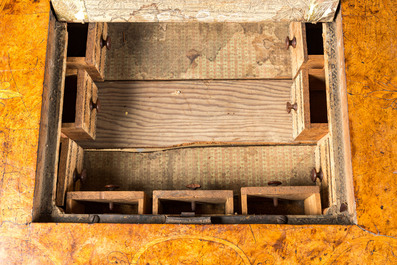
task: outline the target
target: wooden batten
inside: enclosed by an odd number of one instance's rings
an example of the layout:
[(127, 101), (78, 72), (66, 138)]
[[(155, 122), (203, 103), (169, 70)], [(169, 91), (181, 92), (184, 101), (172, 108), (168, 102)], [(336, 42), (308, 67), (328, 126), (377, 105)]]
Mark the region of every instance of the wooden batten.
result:
[(286, 112), (285, 105), (290, 96), (291, 80), (197, 80), (195, 81), (146, 81), (124, 82), (111, 82), (97, 83), (101, 93), (101, 110), (98, 114), (97, 122), (96, 141), (88, 141), (80, 144), (86, 148), (132, 148), (163, 147), (192, 143), (208, 142), (256, 143), (276, 143), (293, 141), (291, 115)]

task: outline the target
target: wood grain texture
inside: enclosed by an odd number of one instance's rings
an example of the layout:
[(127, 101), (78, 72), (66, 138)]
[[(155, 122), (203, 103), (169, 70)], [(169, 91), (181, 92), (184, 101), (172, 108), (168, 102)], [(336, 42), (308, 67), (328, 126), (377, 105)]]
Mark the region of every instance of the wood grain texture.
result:
[(295, 141), (303, 143), (316, 143), (321, 140), (324, 136), (328, 134), (328, 124), (326, 123), (312, 123), (309, 128), (305, 128), (295, 139)]
[(248, 0), (238, 1), (231, 0), (219, 1), (214, 0), (200, 1), (180, 1), (164, 0), (160, 2), (140, 0), (135, 1), (121, 0), (107, 0), (99, 2), (95, 0), (72, 0), (68, 1), (60, 0), (52, 0), (58, 18), (62, 21), (87, 22), (156, 22), (169, 21), (180, 22), (195, 21), (212, 22), (216, 21), (227, 22), (278, 21), (306, 21), (315, 22), (319, 21), (328, 22), (332, 21), (336, 11), (339, 1), (337, 0), (310, 0), (288, 1), (269, 0), (263, 1)]
[(98, 114), (97, 125), (97, 137), (95, 142), (81, 142), (82, 146), (89, 148), (115, 148), (168, 146), (196, 142), (292, 142), (292, 123), (291, 118), (285, 110), (285, 105), (289, 98), (291, 80), (255, 80), (235, 81), (177, 81), (147, 82), (106, 82), (98, 85), (100, 93), (102, 111)]

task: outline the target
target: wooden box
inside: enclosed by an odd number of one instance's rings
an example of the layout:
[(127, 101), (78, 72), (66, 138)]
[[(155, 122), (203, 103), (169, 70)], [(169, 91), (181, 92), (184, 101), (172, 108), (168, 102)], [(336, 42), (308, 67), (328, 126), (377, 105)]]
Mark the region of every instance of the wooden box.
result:
[(143, 214), (147, 213), (147, 197), (143, 191), (79, 191), (75, 192), (68, 192), (67, 195), (66, 213), (81, 213), (85, 212), (80, 202), (110, 203), (127, 204), (137, 204), (138, 206), (137, 214)]
[(154, 190), (153, 193), (153, 214), (161, 214), (161, 201), (164, 200), (186, 202), (195, 202), (213, 204), (225, 204), (225, 215), (233, 214), (233, 190)]
[(110, 39), (107, 34), (107, 23), (95, 23), (81, 24), (69, 23), (67, 27), (68, 29), (68, 41), (67, 64), (67, 68), (82, 69), (87, 71), (93, 81), (104, 81), (104, 72), (107, 49), (110, 49)]
[(304, 201), (304, 211), (306, 215), (321, 215), (321, 205), (320, 190), (318, 186), (280, 186), (278, 187), (241, 187), (241, 200), (242, 214), (247, 216), (248, 212), (248, 207), (249, 207), (247, 199), (248, 196), (253, 196), (260, 197), (281, 199), (297, 201)]
[(65, 82), (64, 97), (62, 119), (62, 126), (61, 130), (63, 134), (76, 141), (83, 140), (94, 140), (96, 136), (96, 117), (100, 104), (98, 98), (98, 92), (97, 87), (85, 70), (79, 70), (75, 73), (66, 77)]

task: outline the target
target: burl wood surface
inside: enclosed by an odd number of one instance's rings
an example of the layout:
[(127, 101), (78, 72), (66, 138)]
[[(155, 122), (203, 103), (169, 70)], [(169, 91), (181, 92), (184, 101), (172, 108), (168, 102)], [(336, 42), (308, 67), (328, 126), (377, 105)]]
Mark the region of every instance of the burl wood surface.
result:
[(396, 208), (397, 134), (396, 124), (397, 74), (396, 47), (397, 9), (393, 0), (375, 1), (343, 1), (342, 6), (350, 122), (355, 192), (357, 203), (358, 225), (374, 233), (366, 232), (355, 226), (325, 226), (321, 225), (293, 226), (271, 225), (157, 225), (61, 224), (31, 223), (39, 125), (41, 110), (41, 99), (47, 34), (49, 5), (48, 1), (13, 1), (1, 0), (0, 5), (0, 100), (0, 205), (0, 264), (7, 264), (236, 264), (396, 264), (397, 235)]

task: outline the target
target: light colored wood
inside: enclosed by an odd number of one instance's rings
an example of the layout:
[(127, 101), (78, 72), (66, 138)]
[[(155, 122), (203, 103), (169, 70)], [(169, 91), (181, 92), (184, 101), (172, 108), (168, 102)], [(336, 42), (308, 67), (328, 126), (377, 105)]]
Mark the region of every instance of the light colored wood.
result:
[[(112, 203), (129, 204), (138, 204), (138, 214), (143, 214), (147, 213), (146, 210), (146, 202), (147, 198), (143, 191), (80, 191), (76, 192), (67, 192), (67, 200), (70, 201), (84, 202), (82, 201), (90, 202), (107, 203), (114, 202)], [(74, 212), (73, 208), (67, 208), (67, 212)], [(68, 203), (69, 206), (73, 204)]]
[[(309, 77), (313, 77), (319, 80), (325, 84), (325, 69), (321, 68), (322, 69), (309, 69)], [(312, 87), (310, 87), (310, 90), (316, 90), (316, 86)], [(323, 89), (321, 88), (323, 87), (319, 86), (320, 89)]]
[(141, 0), (132, 1), (126, 0), (108, 0), (99, 2), (96, 0), (51, 0), (59, 20), (71, 22), (186, 22), (190, 21), (211, 22), (244, 22), (267, 21), (287, 21), (330, 22), (333, 20), (339, 1), (335, 0), (324, 1), (322, 0), (311, 0), (289, 1), (267, 0), (263, 1), (245, 0), (240, 1), (230, 0), (221, 1), (211, 0), (197, 2), (192, 0), (182, 1), (162, 0), (161, 3)]
[[(315, 194), (319, 194), (318, 199), (320, 199), (320, 188), (317, 186), (279, 186), (275, 187), (270, 186), (266, 187), (241, 187), (241, 194), (242, 198), (249, 196), (253, 196), (269, 198), (276, 198), (288, 200), (301, 200), (305, 201), (308, 198)], [(241, 199), (242, 215), (248, 215), (248, 208), (247, 199)], [(316, 210), (321, 213), (321, 201), (314, 203), (310, 201), (310, 207), (320, 207)]]
[(76, 68), (67, 68), (66, 70), (66, 74), (64, 75), (69, 76), (75, 76), (77, 75), (79, 70)]
[(291, 56), (292, 78), (295, 78), (299, 72), (299, 71), (304, 63), (306, 63), (308, 59), (308, 55), (306, 39), (306, 31), (305, 24), (303, 23), (297, 22), (293, 22), (290, 24), (289, 33), (289, 39), (292, 40), (295, 36), (296, 40), (296, 46), (294, 49), (291, 45), (289, 48)]
[(320, 194), (318, 193), (314, 193), (316, 194), (313, 194), (304, 200), (304, 210), (306, 215), (320, 215), (322, 214), (321, 207), (321, 201)]
[(241, 193), (241, 210), (243, 215), (247, 215), (248, 213), (248, 202), (247, 197), (248, 197), (246, 193), (243, 194), (242, 190)]
[(308, 55), (308, 59), (307, 62), (304, 63), (303, 67), (307, 68), (308, 69), (323, 69), (324, 67), (324, 55)]
[(62, 127), (61, 130), (63, 134), (76, 141), (83, 140), (94, 140), (96, 136), (96, 129), (97, 109), (90, 110), (90, 105), (91, 101), (97, 103), (98, 97), (97, 87), (85, 70), (78, 70), (77, 79), (77, 87), (75, 123), (62, 123)]
[(293, 137), (295, 138), (306, 128), (310, 128), (310, 103), (309, 84), (309, 80), (308, 69), (302, 68), (297, 75), (291, 88), (291, 103), (297, 103), (297, 111), (293, 110), (291, 111), (293, 122)]
[(87, 40), (86, 47), (86, 52), (85, 57), (67, 57), (67, 67), (73, 69), (86, 70), (87, 72), (94, 81), (104, 81), (104, 72), (106, 56), (107, 51), (106, 47), (101, 48), (100, 44), (102, 39), (106, 39), (107, 35), (107, 23), (90, 23), (88, 26)]
[(225, 204), (225, 214), (233, 214), (234, 207), (233, 206), (233, 190), (153, 190), (153, 214), (160, 214), (160, 210), (161, 200), (169, 200), (187, 202), (197, 202), (213, 204)]
[(312, 123), (309, 128), (305, 128), (295, 139), (295, 141), (305, 143), (316, 143), (328, 134), (329, 130), (328, 129), (328, 123)]
[(57, 206), (65, 206), (65, 197), (67, 192), (75, 190), (79, 190), (80, 186), (80, 182), (74, 183), (73, 180), (73, 175), (75, 171), (81, 174), (83, 167), (83, 156), (84, 152), (82, 148), (79, 146), (72, 140), (68, 138), (61, 137), (60, 142), (61, 145), (59, 162), (57, 184), (56, 195), (56, 199), (55, 201)]
[(291, 115), (286, 112), (285, 105), (289, 99), (291, 80), (245, 80), (217, 81), (162, 81), (112, 82), (98, 83), (101, 101), (101, 111), (98, 115), (96, 137), (96, 141), (86, 142), (78, 142), (85, 148), (116, 148), (159, 147), (201, 142), (232, 142), (237, 143), (292, 142), (292, 128)]

